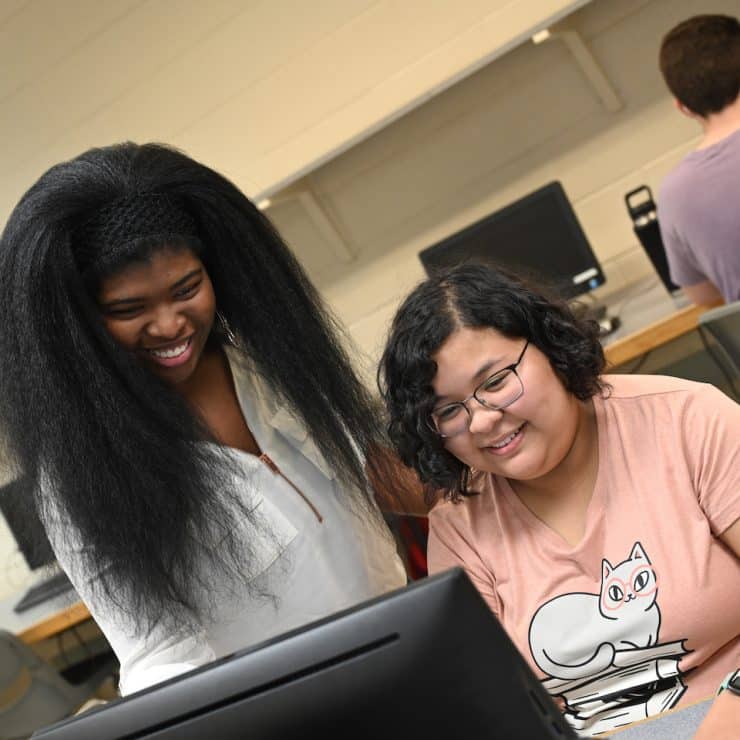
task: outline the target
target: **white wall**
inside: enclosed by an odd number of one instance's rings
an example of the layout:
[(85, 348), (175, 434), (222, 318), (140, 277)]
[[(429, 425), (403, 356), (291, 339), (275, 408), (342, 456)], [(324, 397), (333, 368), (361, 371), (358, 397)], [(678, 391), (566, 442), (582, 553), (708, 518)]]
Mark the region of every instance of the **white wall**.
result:
[(287, 202), (267, 211), (299, 253), (337, 315), (347, 324), (356, 343), (373, 360), (378, 356), (389, 320), (401, 298), (424, 275), (416, 255), (423, 248), (552, 179), (560, 179), (608, 276), (602, 294), (650, 273), (652, 268), (637, 241), (623, 201), (624, 192), (647, 183), (656, 195), (663, 175), (698, 141), (699, 129), (675, 111), (656, 65), (661, 36), (677, 22), (694, 14), (708, 12), (740, 13), (739, 0), (595, 0), (566, 19), (582, 35), (626, 105), (616, 115), (605, 110), (561, 41), (523, 44), (305, 178), (356, 255), (354, 262), (342, 264), (326, 247), (298, 204)]
[[(0, 599), (11, 593), (17, 592), (23, 589), (33, 578), (8, 528), (4, 518), (0, 515)], [(9, 466), (4, 459), (2, 445), (2, 440), (0, 440), (0, 486), (10, 481), (12, 477)]]
[(45, 169), (88, 148), (121, 140), (162, 141), (178, 146), (230, 177), (253, 197), (288, 182), (448, 84), (527, 36), (532, 30), (588, 0), (324, 0), (312, 3), (290, 0), (7, 0), (0, 5), (0, 166), (0, 222), (4, 220), (19, 196)]

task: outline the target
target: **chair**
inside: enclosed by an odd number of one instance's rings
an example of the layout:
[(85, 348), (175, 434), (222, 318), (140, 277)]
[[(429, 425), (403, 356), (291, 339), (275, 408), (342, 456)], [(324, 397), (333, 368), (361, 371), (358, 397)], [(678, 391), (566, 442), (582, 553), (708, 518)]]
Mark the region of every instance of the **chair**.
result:
[(115, 671), (117, 663), (112, 656), (81, 683), (73, 684), (61, 676), (59, 672), (35, 654), (33, 650), (13, 634), (0, 629), (0, 740), (14, 740), (30, 736), (34, 731), (71, 715), (91, 696), (104, 679)]
[[(737, 396), (737, 382), (740, 377), (740, 300), (712, 309), (700, 315), (699, 320), (699, 328), (708, 350), (729, 381), (731, 389)], [(710, 347), (706, 339), (708, 334), (714, 341), (714, 346)]]

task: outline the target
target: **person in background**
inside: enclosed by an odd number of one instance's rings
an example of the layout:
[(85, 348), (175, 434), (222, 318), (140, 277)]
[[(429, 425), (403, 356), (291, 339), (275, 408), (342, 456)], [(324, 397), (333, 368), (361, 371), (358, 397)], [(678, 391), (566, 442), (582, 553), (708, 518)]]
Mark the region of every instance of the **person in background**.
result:
[(229, 180), (165, 145), (127, 143), (90, 150), (47, 171), (18, 202), (0, 239), (0, 421), (19, 474), (30, 476), (35, 500), (58, 559), (121, 661), (121, 693), (130, 693), (406, 583), (405, 573), (374, 498), (382, 494), (386, 503), (400, 502), (406, 491), (396, 489), (385, 433), (374, 401), (355, 375), (339, 339), (337, 327), (298, 263), (264, 215)]
[[(416, 470), (422, 480), (446, 493), (430, 513), (428, 556), (430, 574), (460, 565), (465, 571), (552, 696), (558, 698), (574, 728), (585, 735), (616, 730), (624, 724), (712, 696), (723, 677), (740, 665), (740, 408), (715, 387), (666, 376), (603, 375), (605, 361), (595, 323), (578, 321), (566, 304), (552, 300), (512, 276), (488, 266), (470, 264), (444, 272), (421, 283), (402, 304), (393, 321), (379, 371), (380, 387), (389, 412), (391, 437), (403, 462)], [(740, 728), (740, 696), (719, 698), (707, 721)]]
[(740, 27), (737, 18), (720, 15), (700, 15), (684, 21), (668, 32), (662, 42), (659, 58), (661, 72), (680, 112), (698, 123), (703, 131), (703, 137), (696, 150), (689, 153), (663, 181), (658, 199), (658, 219), (672, 279), (695, 304), (740, 301), (740, 210), (737, 205), (740, 194)]

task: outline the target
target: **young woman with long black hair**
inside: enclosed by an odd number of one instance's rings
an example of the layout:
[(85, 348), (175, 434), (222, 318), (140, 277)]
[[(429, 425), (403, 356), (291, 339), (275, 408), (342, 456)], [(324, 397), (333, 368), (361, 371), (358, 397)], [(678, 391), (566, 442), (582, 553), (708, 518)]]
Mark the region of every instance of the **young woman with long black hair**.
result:
[(353, 372), (332, 319), (292, 254), (260, 211), (226, 178), (169, 147), (129, 143), (91, 150), (48, 171), (23, 197), (10, 217), (0, 243), (0, 420), (15, 467), (34, 482), (35, 499), (57, 556), (121, 660), (121, 689), (125, 694), (405, 583), (404, 572), (377, 506), (370, 480), (388, 496), (393, 494), (383, 429), (370, 397)]

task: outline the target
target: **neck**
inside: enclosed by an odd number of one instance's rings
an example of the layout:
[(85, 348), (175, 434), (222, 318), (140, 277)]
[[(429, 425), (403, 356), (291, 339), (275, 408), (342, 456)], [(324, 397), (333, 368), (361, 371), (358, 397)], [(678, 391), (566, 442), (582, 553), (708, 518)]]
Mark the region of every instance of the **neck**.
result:
[(574, 401), (577, 405), (578, 413), (576, 429), (571, 446), (560, 463), (547, 474), (537, 479), (522, 481), (509, 481), (512, 487), (522, 501), (543, 518), (548, 518), (546, 514), (548, 510), (573, 506), (586, 508), (593, 492), (598, 466), (598, 438), (593, 401), (583, 402)]
[(208, 395), (213, 389), (214, 385), (219, 386), (229, 377), (227, 360), (223, 351), (220, 347), (209, 342), (204, 351), (192, 375), (184, 381), (173, 388), (190, 403), (195, 405), (204, 395)]
[(697, 148), (702, 149), (706, 148), (715, 144), (732, 134), (740, 128), (740, 96), (735, 101), (717, 113), (712, 113), (705, 117), (701, 117), (699, 121), (704, 131), (704, 137)]

